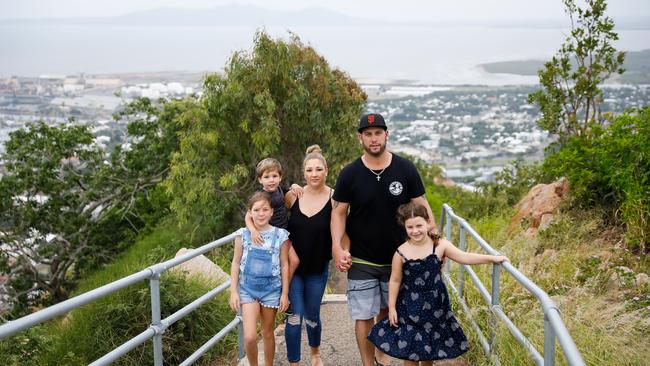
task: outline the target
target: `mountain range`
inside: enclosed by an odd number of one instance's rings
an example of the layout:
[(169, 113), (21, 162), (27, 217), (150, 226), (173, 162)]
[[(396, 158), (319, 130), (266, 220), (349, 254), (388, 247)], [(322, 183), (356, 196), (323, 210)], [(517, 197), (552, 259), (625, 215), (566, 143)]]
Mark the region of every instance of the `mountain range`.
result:
[[(238, 5), (234, 4), (202, 9), (170, 8), (158, 8), (128, 13), (123, 15), (104, 17), (34, 18), (13, 18), (0, 20), (0, 25), (53, 25), (140, 26), (144, 27), (173, 26), (177, 27), (196, 26), (225, 27), (240, 26), (305, 26), (326, 27), (349, 26), (413, 26), (436, 27), (461, 26), (479, 26), (517, 28), (562, 28), (568, 26), (567, 20), (562, 18), (552, 19), (530, 18), (506, 19), (443, 19), (425, 22), (392, 21), (349, 16), (339, 12), (320, 7), (312, 7), (294, 10), (283, 10), (271, 9), (249, 5)], [(618, 29), (650, 29), (650, 15), (615, 19)]]

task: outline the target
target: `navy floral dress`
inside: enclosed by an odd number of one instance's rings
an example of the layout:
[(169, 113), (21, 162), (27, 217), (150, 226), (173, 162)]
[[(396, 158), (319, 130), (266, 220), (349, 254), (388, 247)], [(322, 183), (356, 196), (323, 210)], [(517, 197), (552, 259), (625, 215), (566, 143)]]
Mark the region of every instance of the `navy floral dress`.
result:
[(468, 351), (468, 342), (462, 330), (451, 309), (447, 289), (441, 277), (441, 263), (439, 259), (434, 253), (422, 259), (408, 259), (398, 250), (399, 254), (404, 258), (402, 284), (397, 298), (396, 309), (398, 317), (398, 327), (392, 327), (387, 316), (372, 328), (368, 338), (374, 345), (387, 354), (398, 359), (417, 361), (434, 360), (455, 358)]

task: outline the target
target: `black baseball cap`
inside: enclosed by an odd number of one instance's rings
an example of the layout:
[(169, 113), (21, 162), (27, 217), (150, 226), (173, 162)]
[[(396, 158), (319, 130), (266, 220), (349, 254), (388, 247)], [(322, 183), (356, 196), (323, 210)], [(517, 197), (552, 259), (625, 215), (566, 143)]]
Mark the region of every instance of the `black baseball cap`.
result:
[(387, 127), (385, 123), (384, 119), (382, 115), (377, 113), (369, 113), (371, 114), (366, 114), (361, 117), (359, 123), (358, 132), (361, 133), (363, 129), (371, 127), (380, 127), (387, 131)]

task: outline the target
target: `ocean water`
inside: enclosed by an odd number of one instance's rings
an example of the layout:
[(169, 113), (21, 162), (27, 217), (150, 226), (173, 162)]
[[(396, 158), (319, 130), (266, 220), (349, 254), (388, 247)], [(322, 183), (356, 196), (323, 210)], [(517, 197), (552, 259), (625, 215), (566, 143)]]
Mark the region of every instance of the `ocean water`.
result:
[[(558, 29), (491, 28), (483, 27), (403, 27), (360, 26), (356, 27), (298, 27), (289, 29), (306, 43), (310, 44), (334, 66), (344, 70), (356, 79), (403, 79), (435, 84), (485, 84), (492, 85), (537, 83), (537, 76), (527, 77), (484, 73), (477, 65), (482, 63), (510, 60), (549, 58), (560, 46), (566, 36), (566, 30)], [(162, 71), (220, 71), (234, 51), (251, 49), (256, 28), (248, 27), (136, 27), (114, 26), (40, 26), (0, 25), (0, 78), (14, 75), (31, 76), (45, 74), (108, 73)], [(650, 30), (619, 30), (620, 40), (615, 44), (619, 49), (633, 51), (650, 48)], [(288, 38), (288, 28), (270, 27), (266, 31), (275, 36)]]

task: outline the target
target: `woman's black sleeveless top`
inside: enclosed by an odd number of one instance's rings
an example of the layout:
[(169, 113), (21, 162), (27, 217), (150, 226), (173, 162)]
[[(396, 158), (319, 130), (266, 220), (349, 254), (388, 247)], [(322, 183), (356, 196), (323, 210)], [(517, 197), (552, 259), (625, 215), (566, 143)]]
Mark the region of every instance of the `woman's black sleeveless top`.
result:
[(297, 199), (290, 209), (291, 214), (289, 220), (288, 229), (293, 246), (300, 260), (296, 273), (301, 274), (312, 274), (321, 273), (331, 258), (331, 248), (332, 244), (330, 228), (330, 222), (332, 207), (329, 199), (323, 208), (311, 217), (304, 215), (300, 209), (300, 199)]

